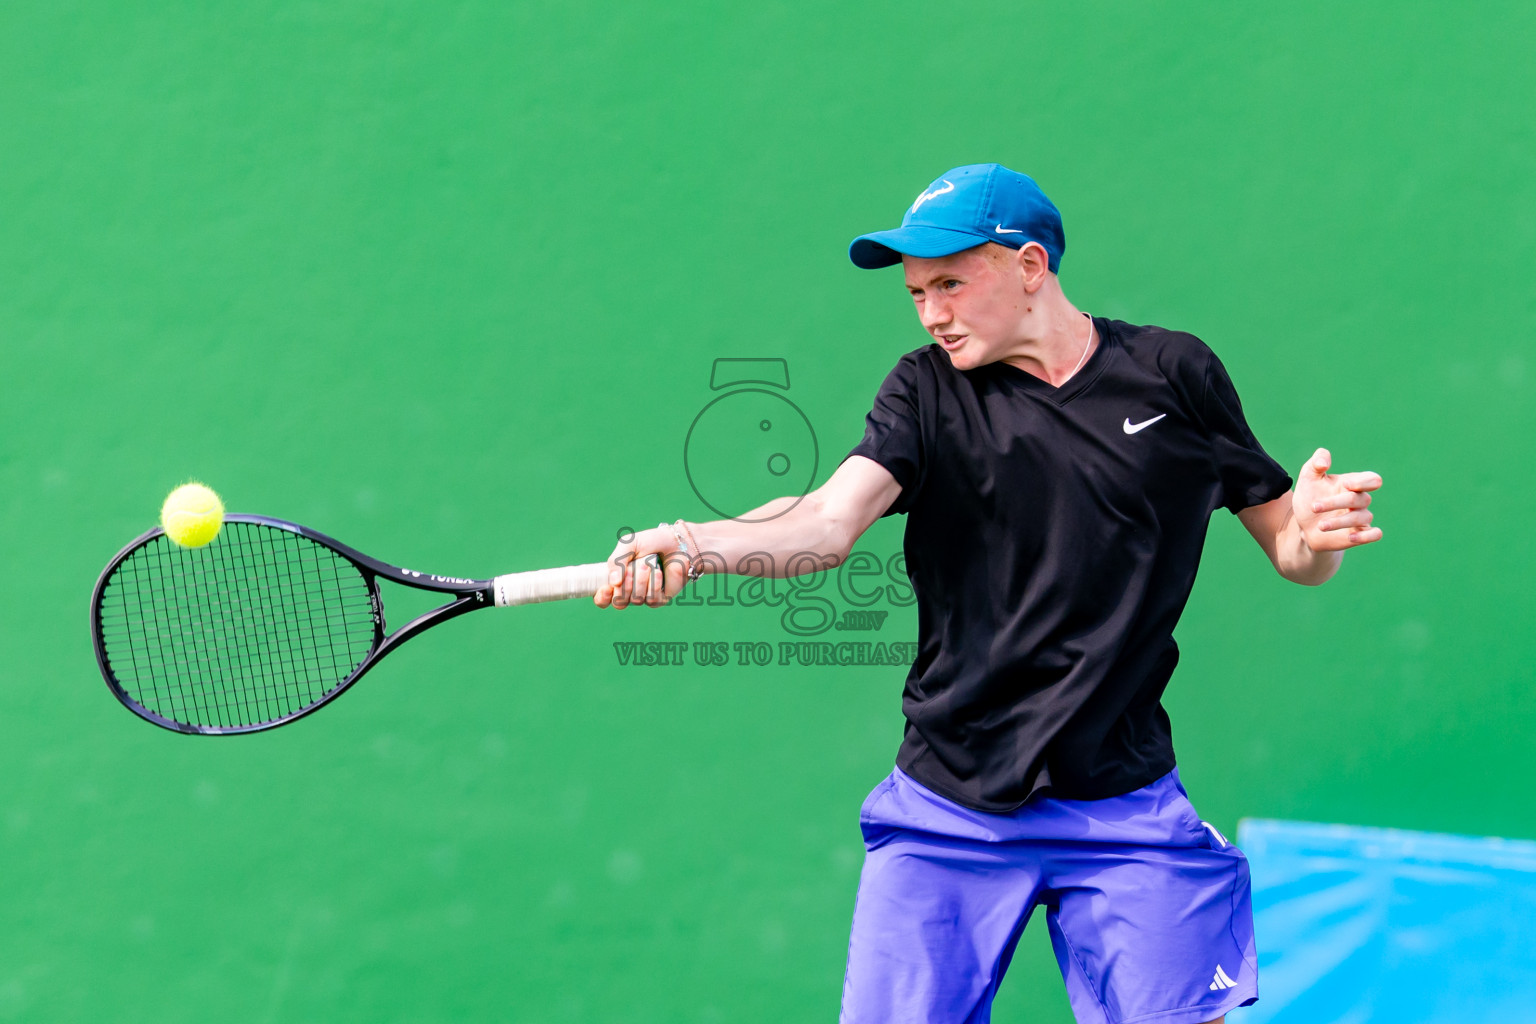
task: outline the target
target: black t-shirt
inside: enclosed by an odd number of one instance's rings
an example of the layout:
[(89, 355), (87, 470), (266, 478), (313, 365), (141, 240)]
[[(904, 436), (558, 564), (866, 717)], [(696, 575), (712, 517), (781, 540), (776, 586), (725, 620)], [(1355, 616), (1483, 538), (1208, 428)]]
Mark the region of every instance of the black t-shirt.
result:
[(919, 612), (919, 652), (906, 681), (903, 704), (907, 727), (896, 763), (937, 793), (981, 811), (1011, 811), (1036, 793), (1091, 800), (1123, 794), (1154, 781), (1175, 767), (1169, 720), (1159, 701), (1179, 656), (1172, 634), (1193, 584), (1210, 516), (1219, 506), (1235, 511), (1285, 495), (1292, 480), (1252, 436), (1232, 383), (1215, 354), (1193, 335), (1095, 318), (1100, 345), (1080, 371), (1059, 389), (1005, 362), (959, 372), (936, 343), (902, 356), (876, 396), (863, 441), (851, 451), (887, 467), (903, 490), (886, 514), (907, 513), (904, 549)]

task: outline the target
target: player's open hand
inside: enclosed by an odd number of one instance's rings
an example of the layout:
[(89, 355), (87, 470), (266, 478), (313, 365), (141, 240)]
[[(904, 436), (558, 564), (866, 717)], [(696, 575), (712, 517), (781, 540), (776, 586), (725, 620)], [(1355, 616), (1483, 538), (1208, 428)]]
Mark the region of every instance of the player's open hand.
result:
[(1319, 448), (1299, 473), (1293, 494), (1293, 515), (1307, 545), (1314, 551), (1339, 551), (1373, 542), (1382, 538), (1382, 530), (1372, 525), (1373, 515), (1369, 508), (1373, 493), (1383, 485), (1382, 477), (1374, 472), (1330, 473), (1331, 455), (1327, 449)]
[(621, 539), (607, 561), (611, 568), (609, 582), (594, 595), (594, 603), (601, 608), (623, 609), (631, 604), (658, 607), (665, 604), (680, 591), (686, 582), (687, 562), (678, 547), (676, 537), (668, 527), (660, 527), (631, 534), (626, 539)]

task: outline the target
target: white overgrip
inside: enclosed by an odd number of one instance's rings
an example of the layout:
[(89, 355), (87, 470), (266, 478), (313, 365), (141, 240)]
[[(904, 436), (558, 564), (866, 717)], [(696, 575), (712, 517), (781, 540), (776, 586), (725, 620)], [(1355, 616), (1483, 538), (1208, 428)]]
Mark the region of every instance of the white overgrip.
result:
[(495, 605), (500, 606), (518, 605), (593, 596), (608, 580), (610, 567), (606, 562), (583, 565), (527, 571), (494, 577)]

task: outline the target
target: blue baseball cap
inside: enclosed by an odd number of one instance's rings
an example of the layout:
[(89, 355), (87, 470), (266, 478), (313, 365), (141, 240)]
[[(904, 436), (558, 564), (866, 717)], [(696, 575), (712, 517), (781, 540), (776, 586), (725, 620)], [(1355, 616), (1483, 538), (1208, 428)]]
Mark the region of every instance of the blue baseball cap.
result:
[(953, 168), (929, 185), (909, 207), (899, 228), (862, 235), (851, 242), (849, 256), (859, 268), (876, 269), (900, 263), (902, 255), (931, 258), (949, 255), (991, 241), (1016, 249), (1035, 241), (1047, 251), (1049, 270), (1056, 273), (1066, 245), (1059, 211), (1031, 178), (997, 164), (977, 164)]

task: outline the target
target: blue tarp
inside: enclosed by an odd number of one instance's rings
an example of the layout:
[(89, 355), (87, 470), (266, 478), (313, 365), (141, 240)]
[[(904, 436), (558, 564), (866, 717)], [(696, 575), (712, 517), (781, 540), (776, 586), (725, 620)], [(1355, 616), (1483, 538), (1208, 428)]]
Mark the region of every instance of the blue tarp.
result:
[(1248, 819), (1239, 824), (1239, 841), (1252, 869), (1260, 1001), (1229, 1016), (1232, 1024), (1464, 1024), (1470, 1021), (1536, 1022), (1536, 842), (1458, 836), (1387, 829)]

